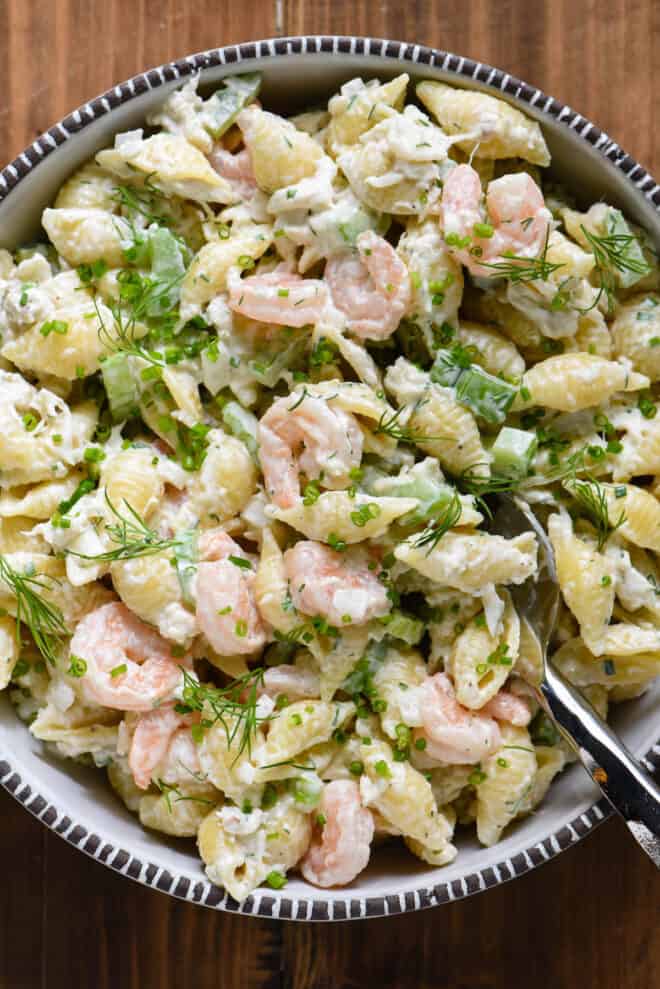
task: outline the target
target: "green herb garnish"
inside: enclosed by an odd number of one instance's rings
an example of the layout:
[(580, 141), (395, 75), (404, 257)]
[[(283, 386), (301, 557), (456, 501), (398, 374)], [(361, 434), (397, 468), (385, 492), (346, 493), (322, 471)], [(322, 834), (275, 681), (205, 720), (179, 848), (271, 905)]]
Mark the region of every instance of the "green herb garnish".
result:
[(462, 506), (458, 492), (454, 491), (450, 500), (422, 532), (411, 539), (411, 543), (415, 548), (428, 547), (427, 556), (436, 547), (443, 535), (456, 525), (460, 519), (462, 511)]
[(259, 724), (268, 721), (270, 717), (263, 717), (257, 714), (257, 705), (259, 690), (263, 685), (264, 669), (260, 667), (252, 670), (223, 688), (201, 683), (187, 670), (182, 668), (184, 683), (182, 694), (182, 702), (175, 707), (179, 713), (201, 712), (202, 716), (198, 734), (199, 741), (203, 736), (204, 731), (219, 722), (225, 733), (228, 749), (236, 745), (235, 763), (245, 750), (250, 755)]
[(53, 584), (58, 583), (57, 579), (36, 573), (33, 566), (21, 572), (13, 567), (4, 555), (0, 555), (0, 578), (14, 595), (16, 599), (16, 639), (20, 648), (20, 626), (21, 622), (27, 626), (40, 653), (52, 665), (56, 665), (56, 657), (62, 644), (62, 640), (68, 633), (61, 609), (44, 598), (40, 591), (52, 589)]

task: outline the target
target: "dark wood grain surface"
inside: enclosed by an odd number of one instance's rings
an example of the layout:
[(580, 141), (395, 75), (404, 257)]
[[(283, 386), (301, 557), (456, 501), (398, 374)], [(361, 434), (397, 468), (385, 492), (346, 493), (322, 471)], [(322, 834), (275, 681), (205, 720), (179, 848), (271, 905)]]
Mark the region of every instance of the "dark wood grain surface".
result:
[[(0, 989), (88, 989), (177, 989), (189, 986), (199, 989), (343, 989), (381, 987), (400, 989), (596, 989), (656, 989), (660, 984), (660, 885), (655, 871), (617, 821), (609, 821), (578, 846), (531, 875), (466, 901), (407, 917), (328, 926), (271, 922), (219, 914), (184, 904), (121, 879), (53, 835), (1, 792), (3, 873), (0, 879)], [(540, 87), (593, 119), (657, 176), (660, 172), (656, 120), (660, 114), (660, 3), (656, 0), (409, 0), (120, 0), (0, 0), (0, 157), (7, 161), (63, 114), (109, 86), (147, 67), (199, 49), (278, 34), (311, 33), (365, 34), (428, 43), (497, 65)]]

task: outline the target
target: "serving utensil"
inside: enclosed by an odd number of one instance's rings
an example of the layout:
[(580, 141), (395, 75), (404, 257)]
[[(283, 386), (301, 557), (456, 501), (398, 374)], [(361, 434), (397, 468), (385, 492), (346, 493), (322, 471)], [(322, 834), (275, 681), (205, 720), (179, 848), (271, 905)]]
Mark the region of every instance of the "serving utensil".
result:
[(519, 585), (508, 588), (520, 618), (526, 625), (538, 649), (539, 682), (531, 685), (539, 702), (577, 755), (588, 773), (614, 808), (623, 818), (631, 833), (656, 866), (660, 869), (660, 789), (607, 724), (572, 684), (567, 681), (547, 657), (547, 649), (556, 623), (560, 594), (553, 549), (544, 528), (526, 502), (513, 496), (502, 495), (490, 529), (508, 538), (530, 531), (536, 535), (539, 546), (539, 573)]

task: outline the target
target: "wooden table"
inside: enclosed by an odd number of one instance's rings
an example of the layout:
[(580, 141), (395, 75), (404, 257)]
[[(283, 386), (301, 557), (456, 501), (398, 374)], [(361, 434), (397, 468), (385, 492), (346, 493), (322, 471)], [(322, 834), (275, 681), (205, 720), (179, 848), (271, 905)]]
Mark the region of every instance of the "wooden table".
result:
[[(656, 872), (615, 820), (605, 824), (583, 843), (524, 879), (451, 906), (399, 918), (322, 926), (254, 920), (204, 911), (127, 882), (74, 850), (48, 831), (2, 792), (4, 872), (0, 885), (0, 987), (10, 989), (214, 987), (237, 989), (310, 989), (385, 986), (397, 989), (516, 989), (535, 985), (556, 989), (648, 989), (660, 986), (659, 885)], [(0, 0), (0, 55), (6, 96), (0, 109), (0, 156), (7, 161), (69, 109), (143, 68), (197, 50), (255, 38), (298, 33), (353, 33), (415, 41), (449, 49), (503, 67), (577, 108), (609, 132), (656, 176), (660, 171), (655, 122), (660, 115), (660, 4), (655, 0), (498, 0), (408, 0), (194, 0)]]

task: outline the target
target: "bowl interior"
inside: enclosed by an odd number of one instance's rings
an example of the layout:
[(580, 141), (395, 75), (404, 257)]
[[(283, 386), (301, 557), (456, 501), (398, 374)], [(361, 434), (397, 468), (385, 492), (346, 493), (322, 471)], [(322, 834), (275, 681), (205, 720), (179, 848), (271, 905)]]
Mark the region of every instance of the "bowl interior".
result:
[[(15, 715), (6, 695), (0, 696), (0, 761), (0, 777), (6, 782), (15, 771), (19, 777), (17, 796), (28, 787), (68, 820), (117, 849), (124, 849), (143, 864), (141, 879), (148, 865), (207, 887), (193, 841), (169, 840), (164, 836), (146, 831), (115, 797), (103, 773), (57, 759), (45, 751)], [(453, 864), (440, 870), (423, 865), (403, 849), (381, 848), (360, 878), (347, 890), (318, 891), (293, 878), (283, 892), (259, 891), (252, 912), (259, 912), (259, 897), (277, 905), (283, 898), (333, 902), (360, 901), (358, 915), (368, 911), (365, 898), (397, 895), (471, 877), (490, 867), (498, 867), (520, 853), (526, 854), (586, 812), (600, 794), (576, 765), (564, 773), (552, 787), (540, 811), (508, 830), (504, 840), (492, 849), (481, 848), (474, 838), (459, 838), (459, 855)], [(389, 78), (405, 70), (414, 78), (437, 78), (460, 86), (484, 89), (489, 87), (435, 66), (406, 63), (379, 56), (316, 54), (287, 54), (229, 66), (215, 66), (202, 70), (202, 89), (211, 89), (225, 74), (257, 69), (264, 74), (263, 102), (269, 108), (291, 113), (327, 99), (343, 82), (355, 76)], [(36, 238), (42, 208), (50, 203), (65, 178), (98, 149), (111, 143), (116, 132), (140, 126), (148, 112), (163, 101), (180, 79), (147, 90), (90, 123), (47, 156), (46, 160), (27, 174), (0, 205), (0, 246), (12, 247)], [(542, 99), (534, 107), (520, 101), (521, 108), (541, 121), (553, 158), (553, 171), (584, 206), (604, 198), (646, 228), (660, 247), (660, 220), (654, 207), (621, 171), (574, 131), (541, 111)], [(613, 724), (634, 753), (645, 754), (657, 739), (658, 684), (641, 699), (618, 706)], [(31, 807), (43, 813), (41, 800)], [(420, 905), (414, 898), (404, 909)], [(465, 896), (466, 883), (456, 894)], [(603, 815), (598, 810), (592, 821)]]

